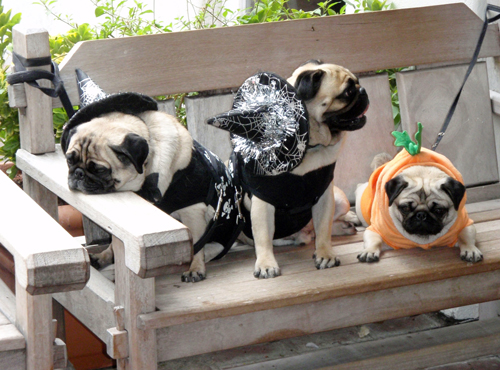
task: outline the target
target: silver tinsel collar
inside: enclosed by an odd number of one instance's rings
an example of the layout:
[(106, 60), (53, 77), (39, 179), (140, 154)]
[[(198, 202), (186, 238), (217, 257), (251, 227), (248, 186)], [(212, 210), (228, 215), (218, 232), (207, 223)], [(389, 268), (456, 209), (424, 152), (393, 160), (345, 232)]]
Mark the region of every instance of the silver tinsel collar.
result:
[(290, 171), (301, 163), (308, 143), (308, 115), (304, 104), (297, 96), (295, 89), (282, 78), (271, 73), (263, 72), (250, 77), (242, 85), (235, 96), (232, 110), (210, 119), (208, 123), (231, 132), (231, 137), (235, 152), (242, 156), (244, 166), (250, 166), (252, 172), (257, 175), (276, 175)]

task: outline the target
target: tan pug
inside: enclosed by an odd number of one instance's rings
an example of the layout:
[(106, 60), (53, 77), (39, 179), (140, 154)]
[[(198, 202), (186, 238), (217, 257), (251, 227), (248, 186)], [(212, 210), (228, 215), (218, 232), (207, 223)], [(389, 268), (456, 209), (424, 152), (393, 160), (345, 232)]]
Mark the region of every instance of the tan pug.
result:
[[(204, 234), (214, 215), (219, 199), (229, 202), (234, 202), (234, 190), (225, 165), (214, 155), (193, 140), (186, 128), (173, 117), (158, 110), (156, 102), (149, 97), (133, 93), (121, 93), (106, 97), (82, 108), (70, 120), (64, 130), (61, 142), (68, 164), (68, 185), (70, 189), (90, 194), (100, 194), (118, 191), (132, 191), (154, 204), (167, 213), (175, 212), (180, 221), (188, 227), (196, 244)], [(228, 203), (229, 207), (221, 207), (220, 218), (228, 223), (218, 225), (217, 231), (210, 234), (206, 241), (208, 246), (213, 247), (212, 258), (231, 247), (237, 235), (231, 240), (237, 214), (234, 204)], [(206, 273), (204, 247), (194, 257), (189, 270), (181, 277), (184, 282), (194, 282), (205, 279)], [(111, 248), (90, 258), (94, 267), (101, 268), (113, 262), (113, 252)], [(219, 188), (224, 194), (219, 197)]]
[(364, 233), (364, 251), (357, 256), (360, 262), (375, 262), (379, 260), (382, 246), (384, 243), (395, 249), (418, 247), (426, 249), (436, 246), (447, 246), (452, 247), (458, 244), (461, 258), (465, 261), (474, 263), (483, 260), (483, 255), (475, 244), (476, 230), (465, 209), (466, 191), (461, 175), (446, 157), (426, 149), (412, 157), (403, 149), (393, 160), (387, 161), (387, 155), (377, 156), (374, 161), (378, 165), (371, 177), (369, 183), (361, 184), (356, 191), (356, 212), (362, 223), (367, 228)]
[[(323, 192), (318, 197), (310, 211), (316, 236), (314, 262), (318, 270), (338, 266), (340, 261), (333, 251), (331, 244), (332, 225), (334, 220), (335, 206), (333, 186), (333, 166), (339, 156), (345, 138), (348, 132), (362, 128), (366, 122), (365, 113), (369, 105), (368, 97), (365, 90), (360, 86), (358, 78), (344, 67), (332, 64), (324, 64), (319, 61), (310, 61), (296, 69), (287, 81), (295, 88), (299, 96), (305, 103), (309, 116), (309, 143), (303, 161), (289, 173), (293, 176), (307, 178), (328, 168), (331, 168), (331, 177)], [(283, 211), (250, 192), (250, 196), (245, 196), (245, 207), (250, 211), (251, 227), (256, 253), (254, 276), (258, 278), (272, 278), (280, 275), (281, 271), (273, 252), (273, 239), (279, 232)], [(319, 181), (324, 181), (329, 177), (325, 176)], [(288, 189), (293, 193), (295, 189)], [(245, 236), (250, 237), (248, 231)]]

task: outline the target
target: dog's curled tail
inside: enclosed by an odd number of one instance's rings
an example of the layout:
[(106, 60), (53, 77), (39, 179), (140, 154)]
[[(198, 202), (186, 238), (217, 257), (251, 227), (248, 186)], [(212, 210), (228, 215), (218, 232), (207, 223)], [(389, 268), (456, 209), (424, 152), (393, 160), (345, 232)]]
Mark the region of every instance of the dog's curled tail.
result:
[(370, 166), (372, 171), (375, 171), (377, 168), (390, 161), (393, 157), (389, 154), (385, 152), (375, 155), (372, 161)]

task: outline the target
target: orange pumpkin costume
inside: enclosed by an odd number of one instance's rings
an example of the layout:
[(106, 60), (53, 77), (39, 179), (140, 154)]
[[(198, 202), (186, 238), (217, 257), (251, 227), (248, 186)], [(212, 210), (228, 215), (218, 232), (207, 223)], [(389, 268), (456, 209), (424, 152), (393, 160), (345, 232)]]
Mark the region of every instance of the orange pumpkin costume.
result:
[(385, 184), (406, 169), (416, 165), (437, 167), (451, 177), (463, 184), (463, 180), (461, 175), (448, 159), (442, 155), (428, 149), (422, 148), (419, 154), (412, 156), (405, 150), (402, 150), (394, 159), (386, 163), (375, 170), (370, 177), (368, 185), (361, 198), (361, 208), (362, 214), (369, 226), (368, 229), (380, 235), (386, 244), (395, 249), (407, 249), (417, 247), (428, 249), (435, 246), (447, 246), (452, 247), (457, 243), (459, 233), (466, 227), (474, 223), (469, 217), (465, 209), (466, 195), (464, 195), (457, 212), (457, 219), (448, 231), (443, 235), (433, 242), (428, 244), (419, 244), (408, 239), (399, 232), (394, 224), (389, 212), (389, 200), (385, 190)]

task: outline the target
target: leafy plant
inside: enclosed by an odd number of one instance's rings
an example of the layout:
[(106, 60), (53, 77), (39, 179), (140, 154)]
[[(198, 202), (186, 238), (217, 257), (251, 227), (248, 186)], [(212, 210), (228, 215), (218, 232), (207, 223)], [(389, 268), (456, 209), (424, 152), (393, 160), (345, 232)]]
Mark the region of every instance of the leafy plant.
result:
[(387, 0), (383, 1), (377, 0), (354, 0), (353, 2), (346, 0), (344, 1), (353, 7), (355, 13), (363, 12), (378, 11), (391, 9), (395, 9), (394, 5), (391, 1)]
[[(21, 19), (21, 13), (12, 16), (11, 9), (4, 13), (4, 8), (2, 4), (2, 0), (0, 0), (0, 90), (0, 157), (7, 160), (15, 158), (15, 153), (19, 147), (19, 138), (18, 111), (9, 107), (7, 88), (6, 75), (5, 59), (8, 51), (11, 47), (12, 41), (12, 29)], [(17, 169), (14, 165), (7, 171), (12, 179), (17, 173)]]

